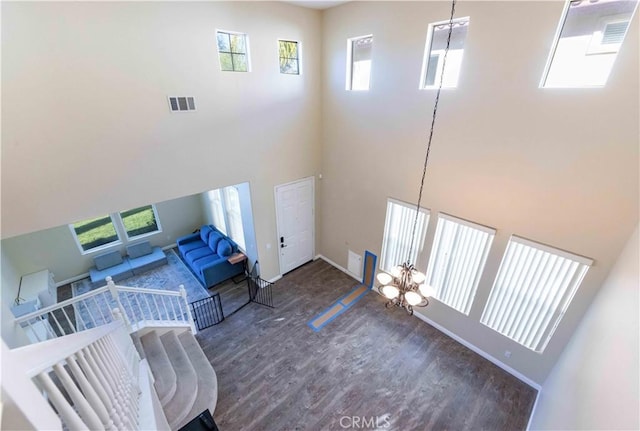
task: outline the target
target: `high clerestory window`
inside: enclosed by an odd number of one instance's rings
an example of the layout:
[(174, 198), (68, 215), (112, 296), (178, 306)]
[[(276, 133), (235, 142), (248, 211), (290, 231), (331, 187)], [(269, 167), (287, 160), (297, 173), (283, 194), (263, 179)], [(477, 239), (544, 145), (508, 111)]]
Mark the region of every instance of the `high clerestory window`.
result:
[(606, 84), (616, 58), (625, 38), (629, 24), (638, 5), (638, 1), (618, 0), (602, 0), (598, 1), (576, 0), (566, 4), (541, 82), (541, 88), (602, 87)]
[(221, 31), (217, 31), (217, 45), (219, 56), (220, 65), (222, 71), (230, 71), (245, 72), (249, 71), (249, 47), (248, 36), (243, 33)]
[(372, 56), (373, 36), (367, 35), (348, 39), (347, 46), (347, 75), (346, 89), (356, 91), (365, 91), (370, 89)]
[(420, 88), (424, 89), (437, 88), (442, 76), (443, 82), (443, 88), (453, 88), (457, 87), (459, 77), (463, 59), (464, 47), (468, 31), (470, 17), (466, 17), (453, 20), (453, 25), (450, 43), (445, 65), (444, 54), (447, 42), (449, 27), (449, 20), (430, 24), (428, 29), (421, 77)]
[(299, 45), (298, 41), (278, 40), (279, 56), (280, 73), (285, 74), (291, 74), (298, 75), (300, 74)]

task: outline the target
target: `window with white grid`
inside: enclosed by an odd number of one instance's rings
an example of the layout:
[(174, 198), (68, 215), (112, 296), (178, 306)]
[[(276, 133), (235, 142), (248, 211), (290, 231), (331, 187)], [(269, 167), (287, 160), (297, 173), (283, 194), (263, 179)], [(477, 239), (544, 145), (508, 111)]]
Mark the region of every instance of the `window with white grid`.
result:
[(468, 316), (476, 291), (495, 233), (494, 229), (479, 225), (444, 214), (439, 214), (436, 232), (429, 261), (426, 280), (435, 290), (435, 298), (458, 311)]
[(512, 236), (509, 242), (481, 319), (482, 323), (524, 346), (539, 353), (543, 351), (567, 309), (587, 271), (592, 264), (592, 260), (514, 236)]
[(413, 227), (416, 215), (416, 206), (412, 204), (408, 204), (394, 199), (388, 199), (384, 233), (383, 240), (380, 263), (380, 269), (384, 271), (390, 272), (392, 268), (405, 262), (409, 259), (410, 263), (416, 264), (418, 255), (423, 247), (427, 225), (429, 218), (429, 210), (421, 208), (419, 212), (416, 228), (412, 252), (408, 257)]

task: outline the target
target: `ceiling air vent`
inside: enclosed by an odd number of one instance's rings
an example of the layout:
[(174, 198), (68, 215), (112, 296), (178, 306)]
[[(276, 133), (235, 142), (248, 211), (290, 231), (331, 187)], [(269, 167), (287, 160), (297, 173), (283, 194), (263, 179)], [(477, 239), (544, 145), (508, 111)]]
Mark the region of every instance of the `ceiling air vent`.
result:
[(172, 112), (183, 112), (194, 111), (196, 110), (195, 106), (194, 97), (168, 97), (170, 108)]

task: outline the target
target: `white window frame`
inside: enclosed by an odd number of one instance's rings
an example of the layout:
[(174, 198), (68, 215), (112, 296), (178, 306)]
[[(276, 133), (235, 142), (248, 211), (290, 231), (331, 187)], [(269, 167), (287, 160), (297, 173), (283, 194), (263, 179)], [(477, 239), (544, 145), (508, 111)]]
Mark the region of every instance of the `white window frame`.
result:
[[(372, 45), (373, 43), (373, 34), (366, 35), (354, 37), (347, 39), (347, 50), (346, 73), (346, 82), (345, 89), (348, 91), (356, 91), (354, 92), (368, 91), (372, 88), (373, 70), (370, 66), (369, 72), (368, 87), (365, 89), (353, 89), (353, 71), (354, 67), (353, 56), (353, 48), (354, 44), (359, 40), (370, 38), (372, 39)], [(373, 48), (371, 48), (371, 58), (370, 62), (372, 66), (373, 58)]]
[[(440, 77), (444, 71), (443, 68), (443, 61), (444, 49), (432, 51), (432, 45), (435, 29), (438, 26), (449, 24), (450, 20), (429, 23), (425, 44), (419, 87), (419, 89), (426, 90), (435, 89), (439, 88)], [(438, 54), (438, 60), (436, 70), (435, 80), (433, 85), (427, 85), (426, 80), (431, 53)], [(454, 25), (459, 22), (467, 22), (466, 26), (470, 26), (470, 16), (458, 18), (453, 20)], [(457, 88), (460, 76), (460, 72), (456, 78), (455, 85), (450, 86), (443, 82), (443, 89), (453, 89)], [(460, 61), (462, 65), (464, 54)]]
[[(379, 265), (379, 269), (386, 272), (390, 272), (392, 267), (404, 263), (407, 257), (403, 255), (393, 258), (386, 255), (389, 248), (390, 234), (391, 230), (390, 219), (391, 215), (389, 211), (390, 204), (397, 205), (409, 210), (410, 216), (408, 220), (408, 224), (403, 230), (408, 236), (409, 240), (411, 235), (415, 218), (416, 205), (391, 198), (387, 198), (387, 202), (382, 244)], [(411, 263), (417, 265), (423, 249), (430, 218), (430, 210), (421, 206), (420, 211), (424, 216), (424, 225), (415, 231), (417, 236), (414, 240), (413, 251), (415, 257)], [(388, 259), (399, 259), (399, 261), (391, 261), (386, 265)], [(401, 231), (397, 236), (403, 236)]]
[(212, 216), (211, 224), (222, 233), (227, 236), (227, 231), (225, 215), (225, 211), (223, 199), (223, 188), (219, 188), (207, 192), (207, 198), (209, 202), (209, 206), (211, 210), (211, 218)]
[[(234, 186), (229, 186), (224, 188), (222, 192), (226, 227), (228, 232), (227, 234), (238, 246), (243, 252), (246, 248), (246, 243), (244, 233), (244, 229), (239, 190)], [(233, 190), (236, 194), (237, 202), (237, 208), (234, 208), (230, 203), (231, 198), (229, 195)], [(236, 223), (232, 223), (232, 219), (239, 219), (239, 225)], [(241, 231), (237, 233), (236, 228)]]
[[(481, 225), (443, 213), (439, 213), (434, 240), (432, 246), (426, 273), (426, 283), (435, 288), (434, 298), (451, 308), (468, 316), (472, 306), (480, 279), (483, 273), (486, 262), (496, 231), (495, 229)], [(455, 229), (455, 243), (444, 243), (445, 229)]]
[[(216, 29), (215, 36), (215, 42), (216, 50), (218, 54), (218, 59), (219, 67), (221, 72), (234, 72), (247, 73), (251, 72), (251, 66), (250, 47), (249, 36), (247, 33), (235, 31), (231, 31), (222, 29)], [(218, 44), (218, 33), (223, 33), (231, 35), (237, 35), (244, 36), (245, 46), (246, 53), (245, 51), (244, 55), (246, 56), (247, 66), (247, 70), (245, 71), (233, 69), (234, 70), (223, 70), (221, 61), (220, 56), (220, 52)], [(229, 53), (233, 54), (232, 52)]]
[(503, 256), (502, 261), (483, 311), (480, 322), (493, 330), (531, 350), (540, 353), (544, 351), (594, 260), (512, 235)]
[[(142, 234), (131, 236), (130, 237), (121, 215), (122, 212), (129, 211), (127, 210), (121, 211), (117, 213), (117, 218), (119, 222), (127, 240), (131, 241), (136, 240), (157, 234), (163, 232), (162, 228), (158, 214), (157, 209), (155, 204), (148, 205), (143, 205), (137, 208), (151, 206), (154, 216), (156, 223), (158, 229), (152, 232), (149, 232)], [(118, 229), (116, 226), (116, 232)]]
[[(116, 233), (118, 240), (96, 247), (92, 248), (88, 250), (84, 250), (79, 240), (74, 227), (74, 223), (69, 224), (68, 226), (76, 244), (81, 255), (85, 255), (94, 253), (106, 250), (113, 247), (118, 246), (123, 244), (121, 234), (115, 221), (113, 213), (106, 214), (110, 219)], [(82, 221), (84, 220), (79, 220), (75, 223)]]
[[(566, 0), (561, 17), (554, 36), (552, 45), (544, 69), (538, 88), (545, 89), (576, 88), (601, 88), (607, 84), (601, 84), (573, 86), (555, 86), (546, 84), (556, 53), (560, 38), (568, 16), (572, 0)], [(612, 15), (614, 16), (600, 18), (600, 28), (604, 28), (608, 24), (614, 22), (619, 22), (621, 17), (627, 15)], [(622, 41), (618, 47), (617, 53), (625, 39), (632, 21), (638, 8), (638, 3), (636, 0), (636, 6), (631, 14), (627, 18), (629, 22)], [(605, 54), (610, 51), (595, 52), (591, 52), (592, 46), (596, 49), (597, 42), (594, 42), (592, 35), (592, 40), (589, 45), (586, 55), (597, 54)]]
[[(241, 251), (245, 253), (246, 247), (246, 241), (244, 225), (244, 220), (242, 212), (242, 204), (239, 189), (235, 185), (223, 187), (206, 192), (206, 199), (211, 210), (211, 223), (215, 228), (235, 242)], [(227, 196), (231, 189), (234, 189), (237, 194), (238, 205), (237, 214), (234, 214), (235, 209), (229, 204), (230, 198)], [(241, 229), (241, 237), (238, 237), (238, 233), (234, 231), (234, 227), (239, 227), (230, 222), (234, 216), (239, 218), (240, 222), (239, 229)]]
[[(301, 52), (301, 45), (300, 41), (288, 38), (278, 38), (277, 41), (278, 65), (278, 70), (280, 74), (285, 75), (298, 76), (302, 75)], [(297, 51), (298, 57), (297, 56), (298, 69), (298, 74), (289, 73), (285, 73), (280, 70), (280, 42), (291, 42), (296, 43), (297, 47)]]

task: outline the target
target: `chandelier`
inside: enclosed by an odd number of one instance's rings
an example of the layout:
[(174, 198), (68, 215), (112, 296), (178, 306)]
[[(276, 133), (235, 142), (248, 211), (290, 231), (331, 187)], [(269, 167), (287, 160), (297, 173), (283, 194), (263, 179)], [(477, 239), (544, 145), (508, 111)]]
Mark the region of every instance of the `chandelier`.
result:
[(448, 25), (449, 29), (442, 62), (443, 64), (433, 109), (431, 125), (423, 168), (411, 238), (406, 261), (392, 268), (389, 274), (381, 271), (376, 277), (379, 284), (378, 291), (386, 297), (389, 301), (384, 305), (388, 308), (394, 306), (405, 309), (409, 314), (413, 315), (413, 307), (426, 307), (429, 303), (429, 298), (435, 294), (435, 288), (425, 283), (426, 278), (425, 274), (417, 270), (410, 261), (412, 253), (418, 220), (427, 167), (431, 146), (440, 94), (442, 89), (447, 56), (449, 50), (452, 32), (454, 25), (453, 21), (455, 10), (456, 0), (452, 0), (451, 13)]

